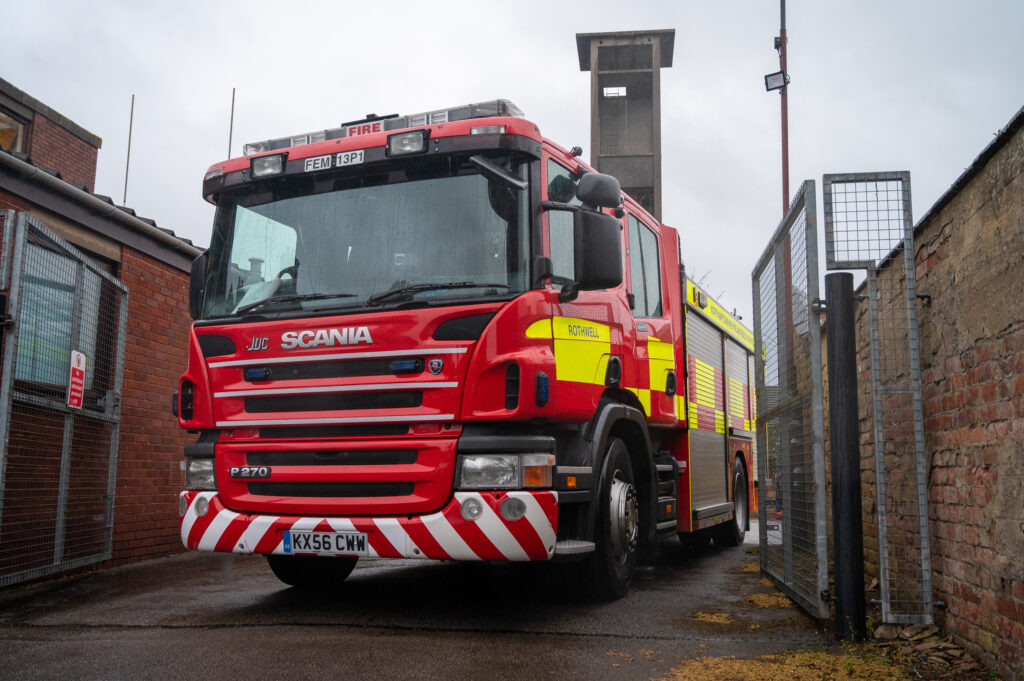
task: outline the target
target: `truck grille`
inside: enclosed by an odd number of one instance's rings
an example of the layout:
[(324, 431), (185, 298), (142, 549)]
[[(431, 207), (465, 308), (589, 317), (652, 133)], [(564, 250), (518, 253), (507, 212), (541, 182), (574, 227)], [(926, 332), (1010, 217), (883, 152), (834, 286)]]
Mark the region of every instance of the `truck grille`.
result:
[(350, 425), (334, 426), (282, 426), (263, 428), (259, 430), (259, 439), (273, 439), (292, 440), (308, 438), (330, 438), (373, 437), (407, 435), (410, 429), (409, 423), (389, 424)]
[(375, 450), (350, 451), (340, 450), (314, 451), (270, 451), (250, 452), (246, 453), (246, 464), (252, 466), (317, 466), (390, 465), (413, 464), (417, 462), (417, 449)]
[[(216, 444), (217, 485), (221, 498), (230, 509), (239, 512), (256, 512), (276, 515), (363, 516), (401, 515), (433, 512), (443, 507), (451, 495), (455, 467), (457, 437), (440, 438), (393, 439), (388, 442), (353, 441), (344, 444), (327, 442), (227, 441)], [(232, 468), (242, 466), (267, 467), (266, 478), (231, 477)]]
[[(409, 375), (423, 373), (425, 364), (424, 357), (406, 357), (396, 358), (388, 357), (370, 359), (279, 364), (269, 364), (259, 367), (259, 381), (275, 381), (354, 377), (384, 375)], [(246, 380), (250, 382), (256, 381), (257, 372), (246, 374)]]
[(287, 395), (260, 397), (249, 397), (244, 400), (245, 410), (250, 413), (331, 411), (411, 408), (418, 407), (422, 404), (423, 395), (421, 391), (386, 391), (369, 393), (365, 392), (353, 393)]

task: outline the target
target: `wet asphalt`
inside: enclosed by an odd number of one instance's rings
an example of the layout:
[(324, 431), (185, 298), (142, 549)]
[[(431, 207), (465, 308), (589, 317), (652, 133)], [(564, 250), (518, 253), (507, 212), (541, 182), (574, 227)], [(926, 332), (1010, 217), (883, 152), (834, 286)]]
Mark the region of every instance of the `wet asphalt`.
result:
[(829, 644), (828, 635), (795, 607), (760, 608), (746, 600), (751, 594), (776, 592), (759, 574), (744, 571), (756, 558), (756, 526), (747, 535), (748, 545), (735, 548), (690, 548), (673, 539), (664, 543), (656, 565), (639, 569), (629, 595), (613, 603), (581, 600), (552, 565), (507, 565), (364, 560), (336, 592), (309, 594), (278, 583), (261, 556), (190, 553), (93, 573), (0, 590), (0, 678), (9, 681), (25, 679), (435, 679), (649, 679), (664, 676), (683, 659), (705, 655), (751, 657), (791, 650), (819, 649)]

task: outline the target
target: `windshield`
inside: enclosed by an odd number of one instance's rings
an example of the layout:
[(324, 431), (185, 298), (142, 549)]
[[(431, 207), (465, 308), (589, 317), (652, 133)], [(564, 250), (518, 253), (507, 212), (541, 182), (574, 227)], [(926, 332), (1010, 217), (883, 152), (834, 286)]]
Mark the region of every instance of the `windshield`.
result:
[[(413, 159), (384, 169), (366, 169), (358, 174), (287, 178), (220, 199), (211, 242), (204, 298), (204, 317), (221, 317), (245, 313), (350, 308), (415, 301), (436, 302), (514, 295), (528, 289), (529, 235), (528, 192), (485, 178), (469, 160), (447, 157)], [(490, 158), (524, 180), (528, 177), (528, 162), (501, 156)]]

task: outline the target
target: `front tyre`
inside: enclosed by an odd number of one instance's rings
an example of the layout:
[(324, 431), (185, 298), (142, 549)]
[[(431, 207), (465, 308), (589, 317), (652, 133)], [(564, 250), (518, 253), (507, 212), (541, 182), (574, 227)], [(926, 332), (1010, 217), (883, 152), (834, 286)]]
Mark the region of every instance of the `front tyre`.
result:
[(628, 450), (621, 440), (613, 437), (608, 444), (602, 475), (595, 538), (596, 550), (588, 561), (594, 594), (599, 598), (610, 600), (623, 597), (629, 590), (634, 569), (639, 539), (639, 497), (636, 489)]
[(297, 556), (268, 554), (266, 558), (275, 576), (284, 583), (299, 588), (311, 588), (328, 589), (340, 585), (354, 569), (358, 558), (345, 556), (338, 557), (330, 556)]
[(733, 519), (714, 528), (714, 539), (716, 546), (738, 546), (744, 542), (749, 510), (748, 499), (748, 487), (745, 469), (741, 458), (737, 457), (734, 462), (732, 479), (733, 485)]

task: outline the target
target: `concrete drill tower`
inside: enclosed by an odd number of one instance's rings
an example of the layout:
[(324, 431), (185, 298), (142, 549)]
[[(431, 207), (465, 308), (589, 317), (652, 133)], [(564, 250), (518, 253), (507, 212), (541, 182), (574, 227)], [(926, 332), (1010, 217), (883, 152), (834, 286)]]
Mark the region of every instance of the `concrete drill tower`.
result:
[(591, 163), (598, 171), (618, 177), (624, 191), (631, 195), (660, 221), (662, 205), (661, 163), (660, 69), (671, 67), (674, 44), (674, 29), (663, 30), (576, 34), (580, 69), (591, 72)]

